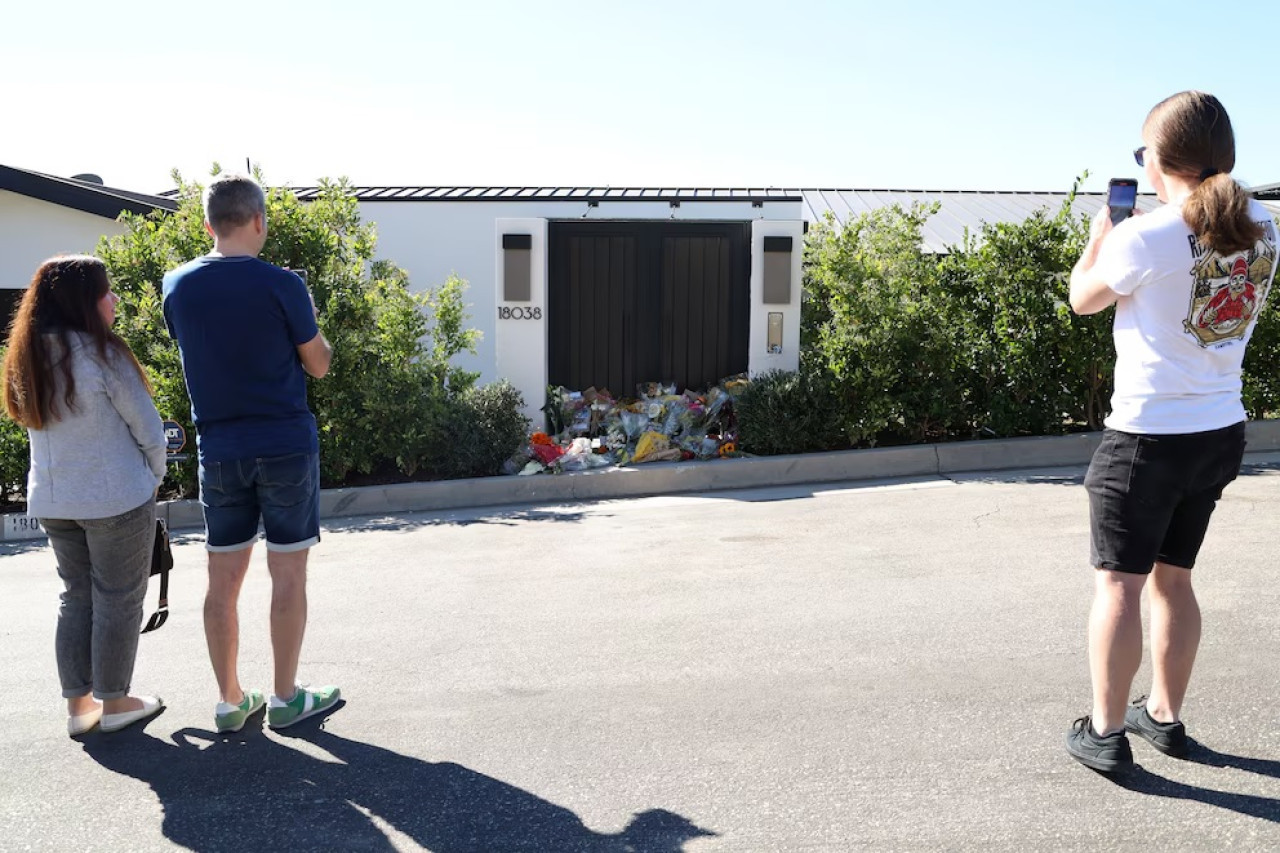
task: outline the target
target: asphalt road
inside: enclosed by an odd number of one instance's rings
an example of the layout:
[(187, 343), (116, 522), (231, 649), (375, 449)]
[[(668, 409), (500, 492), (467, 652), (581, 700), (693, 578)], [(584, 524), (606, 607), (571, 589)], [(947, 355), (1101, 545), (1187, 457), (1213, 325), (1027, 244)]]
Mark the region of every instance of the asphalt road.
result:
[[(303, 679), (341, 685), (347, 704), (288, 738), (255, 724), (231, 738), (212, 733), (214, 687), (202, 636), (203, 552), (199, 535), (178, 539), (170, 622), (142, 640), (134, 689), (164, 695), (170, 707), (142, 729), (68, 740), (52, 655), (58, 581), (43, 543), (0, 546), (0, 850), (241, 850), (256, 849), (704, 853), (708, 851), (1274, 849), (1280, 846), (1280, 587), (1275, 580), (1280, 457), (1256, 457), (1223, 499), (1197, 569), (1206, 631), (1184, 718), (1198, 745), (1190, 762), (1170, 759), (1135, 741), (1139, 769), (1119, 782), (1084, 769), (1063, 752), (1063, 734), (1089, 704), (1084, 634), (1092, 583), (1087, 563), (1087, 506), (1077, 469), (849, 486), (799, 487), (575, 505), (461, 511), (330, 523), (313, 557)], [(259, 552), (242, 599), (242, 671), (248, 683), (269, 688), (268, 577)]]

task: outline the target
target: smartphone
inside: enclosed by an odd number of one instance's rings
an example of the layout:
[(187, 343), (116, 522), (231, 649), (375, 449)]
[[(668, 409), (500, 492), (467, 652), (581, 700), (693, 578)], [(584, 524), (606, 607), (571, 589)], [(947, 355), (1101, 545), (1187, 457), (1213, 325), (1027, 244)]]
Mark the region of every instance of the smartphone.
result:
[(307, 270), (303, 269), (291, 269), (290, 271), (294, 273), (300, 277), (305, 285), (309, 284), (308, 283), (308, 277)]
[(1137, 183), (1136, 179), (1120, 178), (1112, 178), (1109, 183), (1107, 202), (1112, 224), (1116, 225), (1132, 215), (1136, 204), (1137, 196)]

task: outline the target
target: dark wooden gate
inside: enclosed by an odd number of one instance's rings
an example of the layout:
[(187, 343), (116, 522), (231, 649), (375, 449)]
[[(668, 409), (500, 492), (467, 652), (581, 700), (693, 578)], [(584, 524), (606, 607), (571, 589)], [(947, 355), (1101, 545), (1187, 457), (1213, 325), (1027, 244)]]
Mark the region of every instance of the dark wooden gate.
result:
[(750, 246), (748, 223), (632, 222), (596, 223), (551, 223), (548, 292), (549, 383), (578, 391), (593, 386), (620, 396), (632, 396), (638, 384), (653, 381), (675, 384), (678, 389), (706, 387), (727, 376), (746, 371), (748, 362)]

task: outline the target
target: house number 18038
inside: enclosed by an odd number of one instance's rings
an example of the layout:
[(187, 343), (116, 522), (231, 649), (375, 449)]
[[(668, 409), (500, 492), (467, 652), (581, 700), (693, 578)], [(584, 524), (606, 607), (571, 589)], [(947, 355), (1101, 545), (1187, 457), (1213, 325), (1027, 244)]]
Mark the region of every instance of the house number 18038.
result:
[(503, 306), (498, 308), (498, 318), (501, 320), (538, 320), (542, 319), (542, 312), (540, 307), (527, 307), (517, 306), (515, 307)]

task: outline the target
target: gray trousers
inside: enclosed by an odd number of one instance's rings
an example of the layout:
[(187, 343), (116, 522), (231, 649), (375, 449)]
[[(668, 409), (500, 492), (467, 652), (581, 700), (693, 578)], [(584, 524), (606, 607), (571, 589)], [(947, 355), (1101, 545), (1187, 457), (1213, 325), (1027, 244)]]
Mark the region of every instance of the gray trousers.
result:
[(63, 698), (75, 698), (91, 693), (99, 700), (121, 698), (129, 694), (137, 650), (154, 541), (156, 509), (154, 501), (119, 515), (103, 519), (81, 520), (40, 519), (56, 557), (59, 575), (64, 584), (57, 626), (55, 648)]

